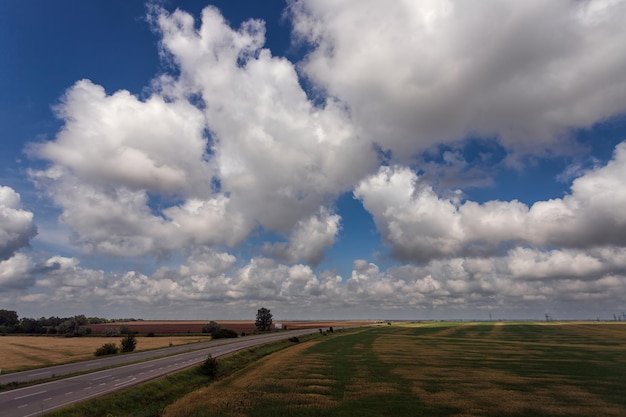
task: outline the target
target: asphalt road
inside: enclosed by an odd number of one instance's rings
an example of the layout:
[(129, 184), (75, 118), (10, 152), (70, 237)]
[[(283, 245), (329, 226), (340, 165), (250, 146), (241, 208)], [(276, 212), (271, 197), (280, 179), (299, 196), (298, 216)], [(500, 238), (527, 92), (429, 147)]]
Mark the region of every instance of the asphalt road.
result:
[[(315, 333), (318, 329), (304, 329), (257, 336), (251, 336), (238, 339), (226, 339), (206, 343), (209, 347), (114, 368), (102, 370), (85, 374), (8, 391), (0, 393), (0, 417), (26, 417), (38, 415), (82, 401), (99, 396), (169, 374), (200, 363), (210, 354), (214, 357), (218, 357), (250, 347), (281, 339), (307, 334)], [(172, 348), (167, 348), (143, 353), (155, 353), (160, 351), (160, 356)], [(188, 350), (193, 347), (197, 348), (199, 344), (184, 346)], [(95, 361), (101, 363), (96, 366), (101, 366), (103, 361)], [(85, 371), (84, 367), (79, 372)]]

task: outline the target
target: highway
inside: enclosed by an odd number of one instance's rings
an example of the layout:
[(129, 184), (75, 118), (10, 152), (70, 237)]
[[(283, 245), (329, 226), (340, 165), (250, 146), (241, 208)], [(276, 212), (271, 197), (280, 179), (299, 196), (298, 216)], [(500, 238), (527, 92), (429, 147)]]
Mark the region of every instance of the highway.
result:
[[(0, 393), (0, 417), (26, 417), (38, 415), (79, 402), (106, 394), (160, 377), (200, 363), (210, 354), (214, 357), (226, 355), (244, 349), (273, 341), (317, 332), (317, 329), (305, 329), (232, 339), (222, 339), (217, 341), (176, 347), (185, 348), (186, 352), (108, 369), (97, 371)], [(167, 348), (153, 351), (145, 352), (160, 356), (168, 353), (173, 348)], [(144, 359), (133, 355), (125, 355), (132, 361)], [(108, 366), (105, 361), (101, 360), (97, 367)], [(32, 377), (42, 371), (30, 371)], [(207, 347), (190, 351), (204, 345)], [(84, 372), (87, 368), (83, 368), (77, 372)], [(95, 361), (81, 362), (85, 364)], [(81, 363), (69, 364), (80, 365)]]

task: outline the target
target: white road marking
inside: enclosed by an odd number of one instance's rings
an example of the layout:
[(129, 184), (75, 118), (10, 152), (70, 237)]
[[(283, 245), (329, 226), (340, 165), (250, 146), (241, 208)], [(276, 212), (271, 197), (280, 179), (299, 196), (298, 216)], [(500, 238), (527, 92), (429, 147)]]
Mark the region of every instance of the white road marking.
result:
[(136, 380), (136, 378), (134, 377), (128, 381), (122, 382), (114, 385), (117, 386), (118, 386), (130, 383)]
[(14, 400), (17, 400), (41, 394), (47, 392), (45, 389), (44, 391), (42, 391), (25, 395), (19, 397), (15, 397)]
[(43, 371), (45, 372), (41, 372), (27, 375), (29, 377), (30, 377), (41, 375), (48, 374), (51, 372), (49, 371)]

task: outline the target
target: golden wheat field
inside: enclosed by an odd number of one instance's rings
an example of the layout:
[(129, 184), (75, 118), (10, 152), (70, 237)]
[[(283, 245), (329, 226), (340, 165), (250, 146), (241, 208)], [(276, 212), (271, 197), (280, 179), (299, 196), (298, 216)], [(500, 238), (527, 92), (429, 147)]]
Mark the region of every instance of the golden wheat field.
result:
[[(47, 336), (20, 336), (8, 335), (0, 337), (0, 368), (3, 373), (35, 368), (83, 360), (94, 359), (94, 351), (103, 344), (111, 342), (118, 343), (121, 337), (89, 337), (71, 338)], [(173, 346), (211, 340), (207, 337), (199, 336), (173, 336), (171, 337), (138, 337), (137, 351)]]

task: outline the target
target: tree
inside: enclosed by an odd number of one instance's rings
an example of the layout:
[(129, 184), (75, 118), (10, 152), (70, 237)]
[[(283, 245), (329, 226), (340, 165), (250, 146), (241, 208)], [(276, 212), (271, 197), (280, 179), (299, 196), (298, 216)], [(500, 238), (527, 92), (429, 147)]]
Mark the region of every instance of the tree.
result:
[(87, 324), (87, 318), (83, 315), (78, 315), (80, 316), (75, 316), (66, 320), (58, 326), (58, 333), (67, 335), (65, 337), (78, 337), (89, 333), (86, 326), (85, 328), (85, 324)]
[(270, 330), (272, 323), (272, 315), (269, 309), (262, 308), (257, 311), (257, 314), (255, 324), (257, 330), (265, 332), (265, 331)]
[(222, 328), (221, 325), (214, 321), (211, 321), (202, 328), (202, 333), (207, 333), (212, 334), (218, 331)]
[(10, 310), (0, 309), (0, 325), (11, 327), (18, 325), (19, 321), (17, 312), (15, 311)]
[(219, 364), (216, 358), (213, 358), (210, 353), (208, 356), (200, 367), (200, 370), (203, 374), (207, 375), (212, 378), (216, 376), (219, 370)]
[(108, 328), (105, 328), (102, 334), (106, 337), (116, 337), (121, 335), (121, 332), (119, 327), (114, 328), (110, 327), (106, 327)]
[(130, 352), (134, 351), (137, 344), (137, 340), (134, 332), (130, 331), (122, 340), (121, 338), (121, 351), (124, 352)]
[(40, 323), (40, 322), (35, 319), (31, 318), (22, 318), (19, 323), (18, 330), (22, 333), (34, 334), (39, 333), (44, 333), (46, 331)]

